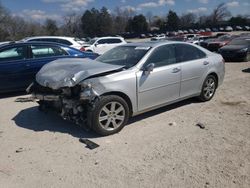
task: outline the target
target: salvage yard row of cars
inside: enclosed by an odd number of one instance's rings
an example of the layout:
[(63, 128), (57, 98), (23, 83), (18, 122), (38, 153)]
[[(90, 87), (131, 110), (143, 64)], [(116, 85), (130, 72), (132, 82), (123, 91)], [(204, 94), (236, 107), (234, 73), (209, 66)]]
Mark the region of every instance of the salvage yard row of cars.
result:
[[(207, 49), (210, 51), (220, 53), (226, 61), (249, 61), (250, 59), (250, 33), (243, 33), (239, 35), (231, 35), (223, 33), (220, 33), (216, 36), (205, 36), (198, 34), (188, 34), (171, 37), (167, 37), (159, 39), (158, 40), (180, 41), (195, 44)], [(152, 41), (156, 41), (156, 38), (152, 38)]]
[(219, 53), (212, 52), (191, 41), (201, 36), (195, 35), (186, 37), (190, 42), (177, 41), (177, 38), (139, 43), (127, 43), (122, 37), (111, 37), (95, 38), (87, 45), (83, 43), (75, 48), (73, 42), (68, 43), (72, 38), (65, 42), (66, 38), (53, 37), (27, 38), (20, 42), (13, 42), (0, 45), (0, 92), (26, 89), (28, 93), (32, 94), (32, 99), (37, 102), (41, 111), (55, 110), (63, 119), (72, 121), (81, 126), (94, 130), (101, 135), (110, 135), (118, 132), (127, 124), (129, 117), (192, 97), (196, 97), (202, 101), (208, 101), (212, 99), (217, 89), (223, 82), (225, 71), (224, 59), (237, 58), (241, 60), (249, 57), (250, 41), (249, 35), (239, 36), (232, 36), (224, 35), (214, 39), (208, 39), (213, 45), (216, 40), (223, 41), (223, 45), (219, 45), (220, 48), (216, 49)]

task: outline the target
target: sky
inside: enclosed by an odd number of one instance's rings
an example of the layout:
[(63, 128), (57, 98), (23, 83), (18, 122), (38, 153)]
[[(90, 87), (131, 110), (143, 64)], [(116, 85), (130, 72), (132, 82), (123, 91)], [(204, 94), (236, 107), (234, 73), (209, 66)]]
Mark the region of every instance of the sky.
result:
[(33, 21), (42, 22), (48, 18), (56, 20), (60, 22), (64, 15), (70, 14), (73, 12), (81, 14), (87, 9), (90, 9), (94, 7), (99, 9), (104, 6), (108, 8), (111, 13), (117, 7), (123, 9), (127, 9), (131, 10), (136, 11), (137, 14), (142, 14), (141, 13), (145, 15), (149, 12), (155, 15), (161, 16), (165, 16), (170, 9), (178, 13), (179, 15), (191, 12), (199, 14), (199, 15), (208, 14), (220, 3), (224, 2), (227, 6), (229, 11), (234, 15), (250, 15), (250, 0), (0, 0), (1, 4), (9, 10), (13, 15), (17, 15), (29, 20)]

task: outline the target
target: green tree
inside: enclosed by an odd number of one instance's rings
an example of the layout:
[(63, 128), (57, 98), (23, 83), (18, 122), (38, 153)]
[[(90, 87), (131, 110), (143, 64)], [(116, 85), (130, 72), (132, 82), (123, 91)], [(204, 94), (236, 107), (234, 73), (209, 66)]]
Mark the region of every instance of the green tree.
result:
[(99, 34), (101, 35), (105, 35), (103, 36), (108, 35), (113, 33), (112, 27), (113, 29), (113, 21), (111, 15), (109, 13), (107, 8), (105, 7), (103, 7), (100, 11), (98, 18), (99, 16), (99, 25), (98, 23), (100, 32)]
[(167, 28), (170, 30), (178, 30), (180, 22), (180, 20), (178, 16), (175, 11), (170, 10), (167, 16)]
[(235, 17), (231, 17), (229, 20), (230, 25), (235, 25), (233, 26), (240, 25), (246, 25), (247, 23), (247, 18), (245, 18), (241, 16), (237, 16)]
[(126, 30), (131, 32), (140, 33), (144, 33), (148, 31), (148, 24), (144, 15), (140, 14), (141, 15), (134, 16), (133, 19), (129, 19), (127, 26), (127, 29)]

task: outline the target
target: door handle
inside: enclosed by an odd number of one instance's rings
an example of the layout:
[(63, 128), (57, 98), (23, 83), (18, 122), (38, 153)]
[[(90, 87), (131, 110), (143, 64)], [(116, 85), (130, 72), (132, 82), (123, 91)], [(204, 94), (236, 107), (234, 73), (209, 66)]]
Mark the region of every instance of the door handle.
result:
[(208, 61), (204, 61), (203, 64), (204, 65), (208, 65), (210, 63)]
[(179, 68), (174, 68), (172, 71), (172, 73), (177, 73), (181, 71), (181, 69)]

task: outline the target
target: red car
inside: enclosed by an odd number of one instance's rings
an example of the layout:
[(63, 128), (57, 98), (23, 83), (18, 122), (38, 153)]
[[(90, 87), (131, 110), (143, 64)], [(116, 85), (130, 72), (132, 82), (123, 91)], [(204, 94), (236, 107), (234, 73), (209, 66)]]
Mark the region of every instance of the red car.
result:
[(214, 52), (215, 51), (216, 53), (219, 49), (220, 48), (224, 46), (229, 43), (232, 39), (236, 38), (238, 36), (232, 35), (233, 36), (229, 35), (224, 35), (220, 37), (211, 41), (207, 44), (207, 49)]

